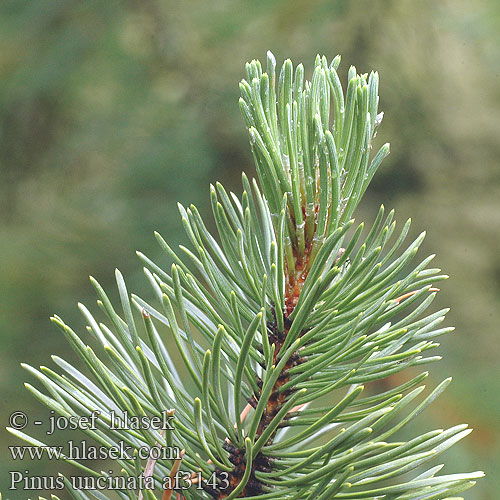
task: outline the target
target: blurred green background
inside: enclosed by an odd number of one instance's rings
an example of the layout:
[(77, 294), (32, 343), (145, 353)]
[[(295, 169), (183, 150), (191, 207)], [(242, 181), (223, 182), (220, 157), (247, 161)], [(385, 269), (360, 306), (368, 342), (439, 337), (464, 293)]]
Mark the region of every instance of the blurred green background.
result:
[(119, 266), (132, 290), (148, 295), (135, 249), (163, 261), (152, 234), (155, 229), (174, 245), (185, 241), (175, 202), (194, 203), (207, 214), (209, 182), (222, 181), (227, 188), (240, 192), (240, 171), (254, 172), (244, 124), (238, 109), (238, 83), (244, 74), (244, 62), (253, 58), (264, 59), (267, 48), (274, 52), (280, 64), (285, 57), (304, 62), (309, 77), (316, 53), (344, 57), (340, 70), (344, 82), (350, 63), (363, 73), (375, 68), (381, 75), (381, 108), (386, 114), (378, 137), (391, 143), (392, 152), (379, 171), (358, 213), (358, 219), (372, 220), (380, 203), (395, 209), (398, 221), (413, 217), (413, 232), (429, 231), (423, 253), (438, 253), (437, 264), (452, 276), (442, 287), (437, 306), (451, 306), (448, 323), (457, 326), (456, 334), (442, 339), (443, 361), (431, 367), (431, 385), (451, 374), (455, 380), (445, 394), (420, 417), (419, 427), (432, 428), (468, 422), (476, 432), (444, 456), (450, 470), (485, 470), (489, 476), (465, 496), (473, 500), (497, 500), (500, 489), (500, 206), (500, 3), (496, 0), (461, 1), (403, 0), (206, 1), (114, 0), (3, 0), (0, 4), (0, 349), (1, 428), (0, 492), (7, 493), (9, 471), (30, 466), (30, 470), (54, 473), (59, 464), (13, 464), (6, 446), (16, 441), (3, 430), (12, 411), (21, 409), (38, 416), (43, 410), (21, 384), (30, 378), (19, 363), (50, 364), (50, 353), (73, 359), (64, 340), (48, 319), (55, 311), (80, 332), (84, 329), (75, 302), (96, 303), (87, 275), (92, 274), (112, 293), (114, 268)]

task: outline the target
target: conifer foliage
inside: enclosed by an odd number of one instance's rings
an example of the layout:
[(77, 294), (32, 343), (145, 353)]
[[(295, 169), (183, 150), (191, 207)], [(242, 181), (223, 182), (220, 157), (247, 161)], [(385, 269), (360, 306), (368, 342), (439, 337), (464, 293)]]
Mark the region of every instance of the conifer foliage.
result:
[[(373, 175), (390, 149), (387, 144), (372, 152), (372, 143), (383, 116), (378, 110), (378, 73), (358, 75), (351, 66), (345, 94), (337, 73), (340, 58), (316, 57), (311, 82), (304, 79), (304, 67), (286, 60), (277, 76), (275, 57), (268, 52), (265, 69), (257, 60), (247, 64), (241, 88), (240, 108), (246, 123), (259, 182), (244, 177), (241, 197), (227, 191), (218, 183), (210, 193), (217, 234), (212, 236), (195, 206), (179, 207), (183, 225), (192, 245), (175, 252), (158, 233), (158, 242), (173, 263), (169, 272), (139, 252), (152, 293), (148, 300), (129, 294), (120, 271), (115, 272), (121, 304), (113, 305), (97, 281), (91, 278), (106, 319), (101, 322), (83, 305), (79, 305), (88, 325), (86, 334), (78, 335), (58, 316), (53, 318), (86, 366), (84, 371), (54, 355), (55, 369), (26, 367), (44, 387), (43, 392), (27, 383), (28, 390), (59, 415), (89, 415), (98, 409), (97, 429), (85, 431), (97, 444), (110, 448), (124, 442), (134, 450), (146, 447), (179, 447), (180, 456), (142, 460), (137, 453), (116, 459), (113, 473), (130, 479), (142, 475), (155, 481), (155, 489), (123, 489), (114, 493), (123, 499), (230, 499), (234, 498), (308, 500), (347, 499), (423, 500), (442, 499), (468, 489), (482, 473), (440, 473), (443, 466), (429, 463), (471, 431), (464, 425), (429, 431), (404, 442), (394, 435), (430, 404), (448, 386), (449, 378), (425, 394), (422, 383), (428, 374), (419, 367), (440, 358), (430, 352), (439, 345), (436, 338), (453, 330), (441, 325), (447, 310), (427, 312), (437, 291), (435, 284), (446, 277), (430, 266), (432, 257), (415, 260), (425, 234), (405, 245), (409, 221), (398, 231), (392, 215), (382, 206), (369, 229), (354, 223), (352, 216)], [(172, 429), (110, 430), (111, 415), (160, 416), (165, 410), (172, 419)], [(108, 499), (109, 491), (76, 488), (65, 478), (66, 487), (74, 499)], [(83, 474), (94, 478), (111, 476), (111, 471), (101, 472), (68, 458)], [(35, 444), (43, 444), (12, 428), (13, 433)], [(376, 382), (406, 370), (383, 385)], [(165, 484), (165, 478), (180, 477), (177, 483)]]

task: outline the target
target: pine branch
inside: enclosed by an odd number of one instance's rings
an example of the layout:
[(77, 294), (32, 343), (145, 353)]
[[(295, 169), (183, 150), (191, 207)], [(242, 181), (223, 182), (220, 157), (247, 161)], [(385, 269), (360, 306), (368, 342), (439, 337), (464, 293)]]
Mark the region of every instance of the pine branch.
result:
[[(429, 266), (433, 256), (413, 264), (424, 233), (402, 250), (410, 225), (409, 220), (397, 234), (393, 214), (381, 207), (368, 233), (362, 224), (355, 226), (352, 216), (373, 175), (389, 150), (387, 143), (372, 155), (372, 143), (383, 116), (378, 110), (378, 74), (360, 75), (351, 66), (345, 96), (337, 72), (340, 56), (328, 64), (326, 58), (317, 56), (311, 81), (304, 80), (304, 68), (285, 61), (277, 79), (274, 55), (268, 53), (265, 73), (257, 60), (246, 65), (247, 79), (241, 82), (240, 108), (246, 122), (260, 184), (244, 176), (242, 197), (226, 192), (220, 183), (211, 187), (211, 201), (217, 236), (211, 235), (196, 208), (178, 206), (191, 246), (175, 253), (158, 233), (158, 242), (173, 263), (169, 273), (139, 252), (154, 298), (147, 301), (128, 292), (122, 275), (116, 271), (121, 310), (115, 308), (98, 282), (91, 278), (108, 324), (98, 322), (85, 306), (79, 305), (98, 353), (58, 317), (53, 318), (86, 366), (89, 376), (59, 357), (52, 358), (61, 373), (45, 368), (25, 367), (44, 387), (45, 393), (27, 384), (29, 391), (60, 416), (87, 415), (99, 410), (98, 428), (85, 433), (108, 450), (125, 442), (135, 452), (114, 460), (124, 478), (151, 477), (155, 488), (140, 491), (140, 498), (209, 499), (233, 498), (311, 500), (362, 498), (396, 500), (445, 498), (470, 488), (482, 472), (438, 475), (441, 468), (427, 463), (471, 432), (465, 425), (431, 431), (407, 441), (394, 441), (392, 436), (426, 408), (448, 386), (449, 378), (423, 398), (425, 371), (379, 393), (368, 384), (439, 359), (426, 352), (440, 345), (434, 339), (454, 329), (440, 326), (448, 310), (426, 313), (436, 294), (435, 284), (447, 277)], [(154, 429), (110, 429), (112, 415), (161, 416), (166, 411), (175, 418), (175, 427), (162, 433)], [(141, 461), (138, 449), (159, 446), (183, 450), (180, 456)], [(96, 488), (78, 490), (67, 477), (64, 482), (73, 499), (108, 498)], [(111, 479), (111, 474), (97, 472), (70, 458), (66, 459), (90, 477)], [(123, 499), (139, 498), (129, 485), (116, 492)], [(179, 470), (184, 477), (174, 486), (163, 484)], [(38, 446), (43, 444), (12, 428), (14, 434)]]

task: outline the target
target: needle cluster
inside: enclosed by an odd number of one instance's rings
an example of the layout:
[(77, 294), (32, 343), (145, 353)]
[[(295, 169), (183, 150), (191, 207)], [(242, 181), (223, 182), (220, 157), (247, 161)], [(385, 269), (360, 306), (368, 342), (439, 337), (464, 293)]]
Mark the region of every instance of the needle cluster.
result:
[[(60, 415), (88, 415), (99, 409), (98, 428), (86, 433), (100, 444), (111, 447), (122, 441), (136, 449), (146, 446), (176, 446), (183, 450), (181, 458), (141, 461), (137, 455), (116, 460), (117, 473), (127, 476), (147, 475), (155, 481), (155, 490), (116, 492), (121, 499), (203, 499), (306, 500), (351, 499), (393, 500), (442, 499), (468, 489), (482, 473), (440, 473), (442, 466), (430, 462), (471, 431), (464, 425), (429, 431), (405, 441), (394, 437), (448, 386), (449, 378), (425, 395), (422, 383), (429, 374), (420, 367), (440, 358), (430, 353), (439, 345), (435, 339), (454, 330), (441, 324), (447, 310), (428, 312), (437, 291), (434, 285), (447, 277), (430, 265), (433, 256), (414, 261), (425, 234), (406, 244), (410, 220), (397, 231), (393, 213), (381, 207), (367, 231), (351, 218), (373, 175), (390, 148), (384, 144), (375, 154), (372, 143), (383, 116), (378, 110), (378, 74), (360, 74), (350, 67), (345, 95), (337, 71), (341, 58), (316, 57), (311, 81), (305, 80), (303, 67), (286, 60), (277, 77), (275, 56), (268, 52), (265, 71), (257, 60), (246, 65), (247, 78), (241, 82), (240, 107), (246, 123), (259, 181), (243, 177), (242, 195), (227, 192), (220, 183), (210, 189), (216, 235), (212, 235), (195, 206), (178, 208), (191, 245), (175, 252), (158, 233), (158, 242), (173, 263), (168, 271), (139, 252), (153, 296), (148, 300), (129, 294), (121, 273), (115, 272), (121, 304), (113, 305), (99, 283), (91, 277), (104, 318), (101, 323), (84, 305), (79, 306), (88, 324), (86, 335), (78, 335), (59, 316), (53, 318), (86, 366), (85, 371), (55, 356), (56, 369), (25, 367), (43, 384), (43, 390), (27, 385), (36, 397)], [(173, 429), (108, 430), (111, 413), (156, 417), (171, 408)], [(104, 491), (76, 491), (66, 479), (68, 490), (75, 500), (108, 499)], [(162, 481), (178, 471), (185, 473), (179, 484), (165, 488)], [(84, 473), (98, 477), (108, 474), (74, 462)], [(42, 445), (21, 432), (10, 430), (24, 439)]]

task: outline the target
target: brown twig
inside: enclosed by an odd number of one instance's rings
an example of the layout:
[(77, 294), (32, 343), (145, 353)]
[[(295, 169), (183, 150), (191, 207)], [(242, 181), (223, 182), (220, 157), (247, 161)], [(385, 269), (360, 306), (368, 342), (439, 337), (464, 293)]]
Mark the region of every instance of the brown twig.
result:
[[(155, 458), (149, 457), (144, 470), (144, 478), (146, 478), (151, 477), (154, 471), (155, 465), (157, 461), (157, 458)], [(138, 496), (138, 500), (143, 500), (143, 493), (141, 489)], [(165, 431), (161, 429), (160, 435), (163, 437)], [(156, 441), (155, 446), (157, 446), (160, 444)]]
[[(175, 483), (175, 479), (176, 475), (179, 470), (182, 459), (185, 453), (184, 448), (180, 453), (180, 458), (176, 459), (173, 465), (169, 475), (171, 487), (164, 490), (164, 492), (162, 496), (162, 500), (170, 500), (174, 491), (173, 486)], [(181, 499), (179, 493), (177, 493), (177, 500)]]
[[(409, 292), (395, 299), (396, 303), (398, 304), (403, 300), (412, 296), (418, 292), (419, 291), (411, 291), (413, 292)], [(441, 290), (438, 288), (431, 288), (430, 287), (429, 292), (437, 292)]]

